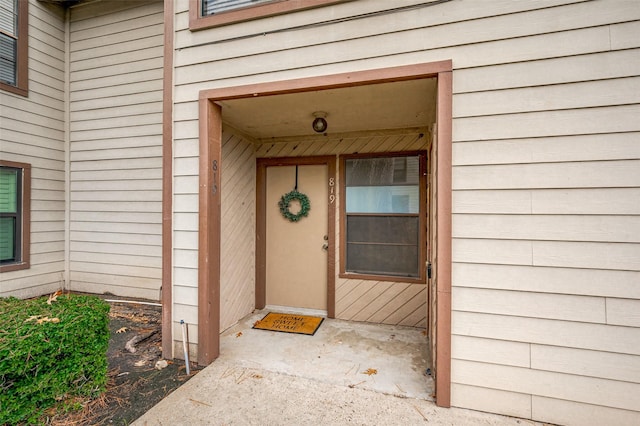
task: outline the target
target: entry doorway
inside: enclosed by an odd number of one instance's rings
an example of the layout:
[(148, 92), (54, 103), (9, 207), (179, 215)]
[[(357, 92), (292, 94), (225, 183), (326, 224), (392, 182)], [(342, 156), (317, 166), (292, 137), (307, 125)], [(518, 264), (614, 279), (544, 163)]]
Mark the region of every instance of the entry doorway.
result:
[[(328, 220), (327, 192), (328, 170), (325, 164), (311, 165), (269, 166), (266, 170), (266, 281), (266, 305), (274, 307), (298, 308), (327, 312), (327, 288)], [(295, 190), (307, 197), (309, 208), (305, 215), (301, 214), (303, 206), (299, 199), (289, 200), (289, 207), (278, 205), (284, 196)], [(283, 215), (283, 209), (292, 215), (290, 219)]]
[[(228, 124), (241, 131), (258, 130), (251, 138), (262, 140), (299, 135), (298, 129), (307, 127), (302, 110), (285, 101), (297, 94), (302, 94), (306, 105), (310, 104), (306, 96), (315, 93), (334, 93), (343, 89), (361, 88), (374, 94), (387, 83), (392, 83), (391, 90), (400, 82), (418, 82), (424, 79), (437, 78), (437, 86), (427, 97), (435, 100), (434, 141), (431, 151), (432, 166), (430, 178), (432, 205), (433, 243), (429, 258), (433, 263), (431, 278), (432, 297), (430, 307), (433, 314), (429, 323), (436, 385), (436, 403), (441, 406), (450, 406), (451, 364), (451, 194), (452, 86), (452, 61), (444, 61), (350, 72), (289, 80), (221, 88), (201, 91), (199, 95), (199, 138), (200, 144), (199, 163), (198, 304), (198, 362), (204, 365), (211, 363), (219, 354), (220, 258), (215, 254), (220, 252), (221, 184), (220, 175), (223, 111)], [(266, 301), (266, 221), (258, 219), (256, 223), (256, 309), (264, 308)], [(335, 318), (335, 242), (335, 207), (329, 206), (329, 252), (327, 258), (327, 317)], [(379, 97), (357, 97), (366, 104), (363, 108), (350, 108), (342, 113), (332, 113), (332, 117), (342, 117), (344, 123), (364, 123), (363, 119), (392, 128), (398, 127), (382, 119), (392, 114), (376, 114), (370, 103)], [(409, 100), (424, 99), (425, 91), (413, 90), (401, 97), (394, 89), (391, 96), (379, 98), (387, 113), (397, 110), (386, 100), (395, 99), (408, 106)], [(266, 217), (262, 200), (266, 195), (266, 168), (257, 169), (257, 219)], [(266, 115), (276, 122), (257, 125), (254, 119), (250, 121), (251, 129), (243, 130), (248, 117), (260, 117), (264, 111), (271, 111)], [(287, 108), (287, 119), (272, 108), (276, 104)], [(423, 114), (402, 114), (401, 118), (415, 117), (424, 125)], [(329, 176), (335, 176), (335, 156), (329, 168)], [(352, 112), (362, 112), (362, 121), (353, 120)], [(256, 114), (246, 113), (240, 106), (252, 107)], [(334, 131), (341, 132), (340, 125), (331, 125)], [(372, 130), (373, 126), (367, 124), (362, 128)], [(284, 133), (273, 133), (278, 129), (284, 129)], [(351, 127), (342, 131), (357, 131)], [(412, 126), (403, 121), (402, 127)], [(259, 129), (268, 132), (261, 136)], [(333, 105), (344, 105), (334, 100)]]
[[(335, 317), (335, 260), (336, 156), (322, 156), (318, 157), (263, 158), (257, 159), (257, 180), (256, 267), (256, 309), (263, 309), (267, 305), (272, 306), (320, 311), (330, 318)], [(283, 216), (278, 201), (297, 187), (297, 191), (307, 196), (310, 206), (308, 214), (295, 221), (291, 221)], [(295, 215), (300, 211), (299, 201), (292, 200), (288, 211)]]

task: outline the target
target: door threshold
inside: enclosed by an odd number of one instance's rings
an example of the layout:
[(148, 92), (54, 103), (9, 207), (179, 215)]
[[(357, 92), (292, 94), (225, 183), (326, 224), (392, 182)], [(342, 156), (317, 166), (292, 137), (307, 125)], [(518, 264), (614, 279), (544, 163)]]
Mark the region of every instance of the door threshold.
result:
[(327, 310), (322, 310), (306, 308), (293, 307), (274, 305), (267, 305), (262, 311), (268, 311), (282, 313), (293, 314), (297, 314), (311, 316), (316, 316), (326, 318), (327, 316)]

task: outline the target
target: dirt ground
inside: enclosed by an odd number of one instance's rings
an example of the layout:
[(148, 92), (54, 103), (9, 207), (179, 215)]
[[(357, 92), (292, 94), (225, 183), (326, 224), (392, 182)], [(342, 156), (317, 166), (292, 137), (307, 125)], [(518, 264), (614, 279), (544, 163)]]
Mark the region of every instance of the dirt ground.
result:
[[(54, 426), (91, 425), (127, 425), (139, 417), (170, 393), (199, 372), (202, 369), (193, 363), (190, 364), (191, 375), (187, 375), (184, 362), (180, 360), (168, 361), (167, 367), (159, 370), (155, 368), (156, 362), (162, 360), (161, 341), (161, 307), (152, 305), (111, 302), (110, 319), (110, 339), (107, 353), (108, 363), (108, 382), (106, 392), (99, 398), (91, 401), (81, 400), (67, 402), (68, 406), (76, 408), (65, 413), (50, 413), (47, 423)], [(133, 345), (135, 352), (131, 352), (125, 348), (128, 342), (136, 336), (143, 339)]]

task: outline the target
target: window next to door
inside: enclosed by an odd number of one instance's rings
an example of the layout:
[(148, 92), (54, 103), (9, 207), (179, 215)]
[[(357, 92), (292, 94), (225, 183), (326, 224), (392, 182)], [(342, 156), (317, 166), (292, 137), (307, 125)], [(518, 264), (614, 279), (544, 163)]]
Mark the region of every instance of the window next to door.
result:
[(24, 96), (28, 95), (28, 0), (0, 0), (0, 89)]
[(29, 247), (30, 235), (30, 175), (31, 169), (30, 164), (10, 162), (0, 160), (0, 272), (29, 268), (29, 258), (30, 251)]
[(343, 156), (341, 162), (341, 262), (341, 277), (412, 282), (425, 282), (426, 240), (426, 154), (422, 152), (407, 153)]

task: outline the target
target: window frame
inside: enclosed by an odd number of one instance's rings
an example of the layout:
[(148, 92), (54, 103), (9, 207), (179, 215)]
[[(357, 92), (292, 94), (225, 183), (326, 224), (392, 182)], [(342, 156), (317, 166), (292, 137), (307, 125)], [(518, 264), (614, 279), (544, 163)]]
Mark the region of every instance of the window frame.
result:
[(23, 96), (28, 96), (28, 26), (29, 14), (28, 12), (29, 0), (18, 0), (18, 29), (16, 53), (17, 58), (16, 63), (16, 84), (12, 85), (4, 82), (0, 82), (0, 90), (2, 90)]
[(193, 31), (222, 26), (291, 12), (325, 6), (349, 1), (353, 0), (274, 0), (272, 2), (242, 7), (224, 12), (214, 15), (203, 16), (201, 12), (202, 10), (202, 0), (189, 0), (189, 29)]
[[(340, 256), (339, 261), (340, 265), (339, 278), (412, 283), (426, 284), (427, 244), (428, 207), (427, 190), (427, 163), (428, 159), (427, 151), (410, 151), (340, 155), (339, 165), (340, 217), (339, 236)], [(346, 248), (347, 236), (346, 187), (346, 161), (352, 159), (400, 157), (410, 157), (419, 156), (419, 200), (418, 225), (419, 229), (418, 244), (418, 277), (404, 277), (396, 275), (371, 274), (348, 272), (346, 266), (347, 246)], [(389, 214), (384, 216), (398, 216), (398, 214)]]
[(6, 272), (30, 268), (30, 225), (31, 219), (30, 215), (31, 211), (31, 165), (27, 163), (23, 163), (0, 160), (0, 166), (10, 168), (22, 170), (19, 174), (21, 185), (20, 199), (18, 200), (19, 208), (19, 216), (21, 220), (19, 242), (19, 260), (12, 263), (0, 264), (0, 272)]

